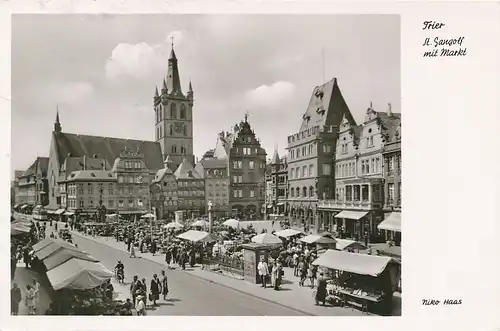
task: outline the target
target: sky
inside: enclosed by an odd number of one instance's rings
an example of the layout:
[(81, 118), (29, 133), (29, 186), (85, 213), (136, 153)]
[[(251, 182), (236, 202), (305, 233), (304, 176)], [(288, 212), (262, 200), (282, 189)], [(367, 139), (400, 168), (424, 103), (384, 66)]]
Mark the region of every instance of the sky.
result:
[(336, 77), (342, 93), (358, 124), (363, 121), (366, 110), (372, 101), (374, 110), (386, 111), (389, 102), (394, 112), (401, 112), (400, 18), (394, 15), (114, 15), (25, 14), (12, 16), (12, 100), (12, 171), (26, 169), (39, 156), (48, 156), (53, 125), (58, 107), (63, 132), (146, 140), (155, 139), (153, 100), (155, 87), (160, 86), (166, 71), (173, 38), (184, 93), (191, 79), (194, 92), (194, 153), (199, 159), (209, 148), (214, 148), (218, 132), (231, 129), (248, 111), (250, 123), (270, 158), (276, 147), (283, 156), (287, 142), (287, 136), (298, 131), (314, 87)]

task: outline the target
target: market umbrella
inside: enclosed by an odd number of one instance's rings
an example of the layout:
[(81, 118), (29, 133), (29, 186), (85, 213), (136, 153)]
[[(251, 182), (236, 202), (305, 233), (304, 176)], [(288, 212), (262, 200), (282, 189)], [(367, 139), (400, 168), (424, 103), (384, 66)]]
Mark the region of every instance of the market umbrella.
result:
[(251, 241), (255, 243), (264, 244), (274, 245), (277, 244), (282, 244), (282, 240), (276, 236), (271, 234), (266, 233), (262, 233), (251, 238)]
[(234, 219), (229, 219), (222, 223), (222, 224), (229, 227), (237, 228), (239, 227), (239, 223), (240, 223), (238, 220)]
[(155, 215), (151, 213), (147, 213), (147, 214), (141, 216), (141, 218), (154, 218), (155, 216)]
[(177, 238), (193, 242), (209, 242), (214, 241), (214, 239), (209, 232), (201, 231), (190, 230), (177, 236)]
[(199, 220), (195, 221), (195, 222), (191, 224), (191, 226), (196, 227), (204, 227), (209, 225), (209, 223), (203, 220)]
[(164, 227), (169, 229), (173, 228), (178, 229), (183, 227), (183, 225), (177, 222), (172, 222), (170, 223), (169, 223), (165, 225), (164, 226)]

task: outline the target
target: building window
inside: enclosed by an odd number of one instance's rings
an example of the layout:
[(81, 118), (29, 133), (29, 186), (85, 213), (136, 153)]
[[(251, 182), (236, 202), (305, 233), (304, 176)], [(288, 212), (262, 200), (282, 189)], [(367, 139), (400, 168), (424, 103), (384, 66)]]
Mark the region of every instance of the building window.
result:
[(307, 177), (307, 166), (303, 166), (302, 169), (302, 177)]
[(388, 158), (388, 172), (391, 173), (393, 172), (394, 168), (394, 157), (392, 156)]
[(376, 172), (375, 163), (375, 159), (372, 158), (371, 161), (371, 170), (374, 174)]
[(293, 198), (294, 196), (294, 190), (292, 187), (290, 190), (290, 197)]
[(255, 168), (255, 164), (254, 161), (249, 161), (249, 169), (252, 170)]
[(243, 154), (246, 155), (251, 155), (251, 148), (245, 147), (243, 149)]
[(380, 172), (380, 158), (376, 158), (375, 161), (375, 170), (377, 173)]
[(183, 103), (181, 106), (180, 113), (180, 119), (186, 119), (186, 107)]
[(298, 186), (296, 189), (296, 197), (300, 197), (300, 189)]
[(296, 151), (296, 157), (299, 158), (300, 156), (300, 148), (297, 148)]
[(137, 205), (140, 207), (143, 207), (143, 203), (142, 199), (138, 199), (137, 201)]
[(331, 175), (331, 164), (329, 164), (325, 163), (324, 165), (323, 163), (323, 175)]
[(114, 188), (112, 184), (110, 184), (108, 188), (108, 194), (113, 195), (114, 193)]
[(80, 208), (84, 208), (84, 201), (79, 201), (79, 206)]
[(395, 194), (395, 187), (394, 183), (389, 183), (388, 186), (388, 203), (391, 204), (393, 203)]
[(119, 200), (118, 202), (118, 206), (120, 207), (124, 207), (124, 201), (123, 200)]
[(290, 153), (290, 158), (293, 159), (294, 159), (295, 155), (295, 151), (293, 150), (291, 150)]
[(348, 148), (346, 147), (348, 147), (347, 142), (346, 144), (342, 144), (341, 147), (341, 152), (342, 154), (346, 154), (348, 152)]
[(175, 118), (174, 119), (177, 117), (177, 113), (176, 104), (174, 103), (172, 103), (170, 109), (170, 114), (171, 118)]
[(366, 138), (367, 143), (367, 147), (373, 147), (373, 136), (369, 137)]
[(133, 207), (133, 200), (128, 200), (128, 207)]
[(309, 165), (309, 176), (312, 176), (310, 177), (314, 176), (314, 167), (313, 165)]
[(89, 207), (93, 207), (93, 200), (89, 200)]
[(93, 190), (91, 185), (89, 182), (88, 193), (90, 195), (94, 194), (93, 193)]
[(255, 192), (252, 188), (250, 191), (250, 197), (255, 197)]
[(309, 155), (313, 154), (313, 146), (311, 143), (309, 146)]
[(172, 145), (172, 148), (171, 149), (173, 154), (176, 154), (176, 145)]
[(109, 208), (113, 208), (114, 206), (114, 200), (108, 200), (108, 206)]
[(303, 187), (302, 191), (303, 197), (307, 197), (307, 188), (305, 187)]
[(119, 176), (118, 178), (118, 182), (121, 183), (123, 183), (124, 179), (123, 176)]
[(134, 177), (133, 176), (129, 176), (128, 179), (128, 183), (134, 183)]
[(331, 145), (327, 144), (324, 144), (323, 147), (323, 152), (326, 153), (330, 153), (331, 151)]
[(314, 197), (314, 189), (311, 185), (309, 188), (309, 197)]

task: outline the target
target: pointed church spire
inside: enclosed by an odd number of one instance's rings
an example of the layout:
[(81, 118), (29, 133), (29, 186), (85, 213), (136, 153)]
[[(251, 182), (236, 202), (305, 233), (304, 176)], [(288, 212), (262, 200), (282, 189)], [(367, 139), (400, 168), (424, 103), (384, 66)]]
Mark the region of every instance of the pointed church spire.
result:
[(172, 93), (177, 93), (175, 92), (182, 94), (181, 84), (180, 82), (179, 73), (176, 55), (175, 56), (173, 41), (173, 36), (172, 39), (172, 48), (169, 59), (168, 60), (168, 65), (167, 82), (166, 80), (168, 90)]
[(56, 119), (54, 125), (54, 132), (59, 133), (62, 131), (62, 127), (60, 123), (58, 107), (58, 104), (56, 107)]
[(190, 80), (189, 85), (189, 90), (187, 94), (187, 96), (190, 100), (190, 106), (194, 105), (193, 104), (193, 100), (194, 94), (192, 87), (192, 84)]
[(158, 97), (159, 97), (158, 88), (156, 85), (155, 92), (155, 98)]
[(163, 80), (163, 84), (162, 89), (161, 91), (162, 95), (166, 95), (168, 92), (167, 84), (165, 78)]
[(192, 92), (193, 92), (192, 86), (192, 82), (190, 80), (189, 85), (189, 91)]

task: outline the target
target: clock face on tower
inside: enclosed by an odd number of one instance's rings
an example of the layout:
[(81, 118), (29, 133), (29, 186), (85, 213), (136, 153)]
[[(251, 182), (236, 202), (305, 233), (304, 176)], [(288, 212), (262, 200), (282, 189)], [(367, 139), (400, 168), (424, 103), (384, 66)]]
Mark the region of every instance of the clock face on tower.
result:
[(175, 124), (174, 122), (174, 131), (179, 134), (183, 132), (184, 128), (184, 124), (180, 122), (176, 122)]

